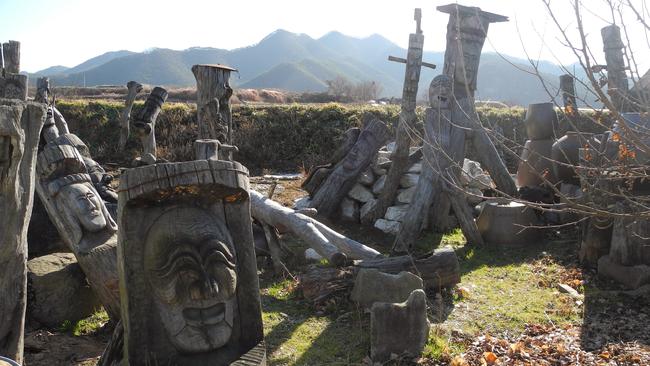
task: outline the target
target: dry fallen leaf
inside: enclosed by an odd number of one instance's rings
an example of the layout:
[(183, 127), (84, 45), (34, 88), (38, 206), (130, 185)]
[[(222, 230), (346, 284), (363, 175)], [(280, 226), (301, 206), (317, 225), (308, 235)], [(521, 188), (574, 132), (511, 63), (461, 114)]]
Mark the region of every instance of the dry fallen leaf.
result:
[(487, 363), (488, 364), (493, 364), (497, 361), (498, 357), (492, 352), (484, 352), (483, 354), (483, 358)]
[(452, 360), (450, 364), (450, 366), (469, 366), (468, 362), (461, 356), (455, 356)]

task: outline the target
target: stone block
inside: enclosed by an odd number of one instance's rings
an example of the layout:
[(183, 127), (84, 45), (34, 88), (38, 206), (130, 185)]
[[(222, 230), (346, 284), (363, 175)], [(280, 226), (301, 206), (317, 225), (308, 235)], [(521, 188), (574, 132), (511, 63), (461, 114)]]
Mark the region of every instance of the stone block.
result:
[(409, 188), (405, 189), (398, 190), (398, 194), (396, 198), (396, 203), (401, 204), (407, 204), (411, 203), (416, 190), (417, 186), (414, 186)]
[(351, 299), (361, 307), (370, 309), (374, 303), (378, 302), (393, 303), (400, 303), (406, 301), (412, 292), (415, 290), (424, 288), (422, 279), (413, 273), (403, 271), (398, 274), (390, 274), (382, 272), (376, 269), (360, 269), (356, 277), (354, 286), (351, 295)]
[(358, 202), (346, 197), (341, 202), (341, 219), (347, 221), (355, 222), (359, 222), (360, 206)]
[(380, 194), (384, 187), (387, 175), (383, 175), (379, 177), (373, 185), (372, 190), (373, 194), (378, 195)]
[(418, 174), (412, 173), (408, 173), (403, 175), (400, 179), (400, 186), (404, 188), (408, 188), (416, 186), (418, 183), (420, 175)]
[(384, 219), (379, 219), (374, 223), (374, 227), (386, 233), (392, 234), (394, 235), (398, 233), (401, 227), (400, 222), (396, 221), (392, 221)]
[(646, 284), (650, 284), (650, 266), (644, 265), (625, 266), (614, 262), (610, 256), (611, 255), (602, 256), (598, 261), (598, 275), (603, 278), (608, 278), (614, 280), (629, 289), (636, 289)]
[(426, 311), (426, 296), (423, 290), (419, 289), (412, 292), (405, 303), (375, 303), (371, 310), (371, 357), (374, 362), (384, 362), (390, 359), (391, 354), (406, 355), (417, 358), (421, 353), (428, 339), (429, 327)]
[(360, 184), (355, 184), (352, 189), (348, 193), (348, 197), (357, 201), (364, 203), (374, 199), (374, 195), (370, 189)]
[(373, 171), (372, 173), (372, 169), (368, 168), (361, 174), (358, 180), (358, 183), (368, 186), (372, 186), (375, 180), (375, 177)]
[(52, 328), (59, 327), (65, 321), (75, 322), (92, 315), (95, 310), (101, 308), (101, 303), (88, 284), (85, 276), (72, 253), (55, 253), (30, 260), (27, 264), (28, 270), (28, 316), (42, 324)]
[(393, 221), (397, 221), (401, 222), (408, 211), (410, 207), (410, 205), (406, 204), (407, 205), (392, 206), (388, 208), (385, 215), (385, 219)]
[(376, 199), (372, 199), (361, 206), (360, 213), (360, 219), (363, 220), (370, 212), (375, 206), (377, 202), (377, 200)]

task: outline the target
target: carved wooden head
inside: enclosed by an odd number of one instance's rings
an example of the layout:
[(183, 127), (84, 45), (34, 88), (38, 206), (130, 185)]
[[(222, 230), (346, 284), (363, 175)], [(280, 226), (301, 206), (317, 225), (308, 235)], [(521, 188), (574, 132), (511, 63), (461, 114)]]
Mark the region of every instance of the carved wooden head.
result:
[(235, 249), (230, 235), (224, 223), (205, 210), (195, 207), (176, 207), (163, 213), (152, 225), (145, 240), (144, 268), (151, 290), (155, 297), (155, 306), (170, 341), (180, 352), (187, 353), (204, 352), (219, 348), (228, 343), (232, 334), (236, 307), (237, 270)]
[(97, 195), (96, 191), (92, 188), (89, 182), (79, 182), (62, 187), (59, 193), (59, 197), (68, 208), (84, 230), (90, 232), (96, 232), (105, 228), (107, 224), (107, 219), (101, 209), (103, 205), (101, 198)]
[(435, 77), (432, 81), (429, 88), (429, 103), (432, 108), (446, 109), (450, 109), (452, 105), (453, 91), (452, 93), (453, 88), (451, 79), (447, 76), (443, 74)]

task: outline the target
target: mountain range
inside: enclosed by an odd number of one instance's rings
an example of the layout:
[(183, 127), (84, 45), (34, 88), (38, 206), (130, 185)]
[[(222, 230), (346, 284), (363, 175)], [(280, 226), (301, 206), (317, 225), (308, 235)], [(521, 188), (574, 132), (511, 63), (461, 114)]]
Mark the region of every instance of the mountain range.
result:
[[(316, 40), (307, 35), (278, 30), (251, 46), (230, 50), (202, 47), (195, 47), (184, 50), (157, 48), (138, 53), (124, 50), (106, 53), (88, 60), (74, 67), (53, 66), (32, 74), (32, 80), (41, 76), (49, 76), (54, 86), (74, 86), (123, 85), (132, 80), (147, 84), (181, 87), (195, 86), (195, 80), (190, 69), (192, 65), (203, 63), (221, 63), (237, 68), (240, 72), (230, 79), (233, 86), (239, 88), (271, 88), (299, 92), (318, 92), (327, 90), (327, 81), (342, 76), (353, 82), (374, 81), (382, 84), (382, 97), (401, 96), (405, 65), (386, 60), (389, 55), (405, 57), (406, 50), (377, 34), (364, 38), (351, 37), (338, 32), (331, 32)], [(526, 60), (486, 52), (481, 57), (478, 82), (477, 99), (499, 101), (518, 105), (551, 100), (538, 77), (531, 74), (532, 68)], [(560, 67), (549, 62), (540, 62), (539, 67), (542, 78), (554, 88), (559, 84), (558, 77), (562, 72)], [(424, 96), (430, 82), (441, 71), (422, 68), (420, 94)], [(424, 52), (423, 60), (438, 65), (441, 70), (444, 56), (443, 52)]]

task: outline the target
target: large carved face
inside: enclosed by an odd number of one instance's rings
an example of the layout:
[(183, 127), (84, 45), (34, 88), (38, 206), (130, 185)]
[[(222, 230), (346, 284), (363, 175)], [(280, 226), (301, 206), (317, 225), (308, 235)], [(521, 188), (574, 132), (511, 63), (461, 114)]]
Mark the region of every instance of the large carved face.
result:
[(451, 108), (452, 90), (451, 80), (445, 75), (437, 75), (432, 81), (430, 85), (429, 92), (429, 103), (432, 108), (447, 109)]
[(144, 268), (155, 299), (155, 304), (170, 341), (180, 352), (193, 353), (214, 350), (227, 344), (231, 336), (236, 308), (236, 295), (237, 278), (235, 253), (232, 240), (224, 223), (206, 211), (198, 208), (187, 207), (173, 209), (161, 215), (151, 227), (147, 236), (145, 246)]
[(85, 231), (96, 232), (105, 228), (108, 222), (101, 209), (102, 202), (93, 189), (89, 185), (89, 183), (76, 183), (68, 185), (62, 188), (60, 193), (62, 198), (82, 227)]

